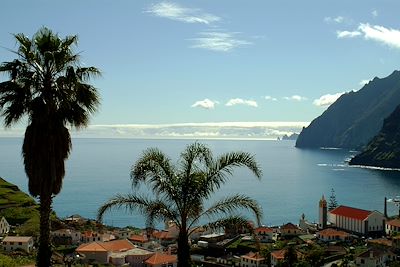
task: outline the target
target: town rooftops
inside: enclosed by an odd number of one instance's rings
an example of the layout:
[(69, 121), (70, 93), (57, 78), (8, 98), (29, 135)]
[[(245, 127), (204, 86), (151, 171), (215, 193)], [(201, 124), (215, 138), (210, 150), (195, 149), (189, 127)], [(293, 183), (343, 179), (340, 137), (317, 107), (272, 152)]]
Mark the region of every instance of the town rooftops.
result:
[(265, 256), (264, 258), (260, 253), (256, 252), (257, 253), (252, 252), (248, 252), (250, 253), (241, 256), (242, 258), (254, 260), (265, 260)]
[(284, 259), (286, 251), (287, 250), (281, 249), (283, 250), (279, 250), (273, 251), (271, 252), (271, 256), (278, 260)]
[(346, 232), (337, 230), (331, 228), (327, 228), (327, 229), (322, 230), (317, 233), (318, 235), (323, 236), (335, 236), (346, 237), (350, 236), (350, 234)]
[(357, 257), (364, 258), (378, 258), (386, 254), (393, 254), (392, 252), (388, 250), (384, 250), (377, 248), (372, 248), (358, 255)]
[(274, 230), (272, 228), (266, 227), (259, 227), (255, 229), (255, 233), (259, 234), (260, 233), (273, 233)]
[(8, 236), (3, 239), (3, 242), (21, 242), (26, 243), (24, 242), (29, 242), (32, 238), (31, 236)]
[(298, 230), (299, 228), (295, 225), (292, 223), (288, 223), (284, 225), (280, 228), (283, 229), (289, 229), (287, 230), (291, 229), (294, 229)]
[(172, 263), (177, 262), (177, 258), (176, 255), (170, 255), (162, 253), (156, 253), (144, 262), (147, 264), (154, 265), (159, 265), (168, 263)]
[(134, 242), (144, 243), (148, 242), (148, 239), (146, 235), (131, 235), (128, 239)]
[(386, 224), (389, 225), (397, 227), (400, 227), (400, 219), (393, 219), (388, 221), (387, 220)]
[(333, 214), (341, 216), (358, 220), (363, 220), (367, 219), (370, 214), (372, 213), (371, 211), (355, 208), (341, 205), (341, 206), (338, 207), (330, 211), (331, 214)]
[(125, 239), (126, 240), (117, 240), (106, 242), (96, 242), (86, 243), (79, 246), (76, 250), (78, 252), (85, 252), (98, 251), (119, 252), (134, 249), (135, 247), (132, 243)]

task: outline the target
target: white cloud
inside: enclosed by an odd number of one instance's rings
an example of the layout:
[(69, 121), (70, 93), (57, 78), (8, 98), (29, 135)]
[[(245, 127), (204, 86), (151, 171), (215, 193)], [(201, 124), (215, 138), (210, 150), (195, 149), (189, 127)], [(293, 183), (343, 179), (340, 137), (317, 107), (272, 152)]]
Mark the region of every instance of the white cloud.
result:
[(374, 25), (372, 26), (367, 23), (368, 24), (361, 24), (358, 28), (363, 34), (365, 39), (368, 40), (373, 40), (387, 45), (391, 47), (398, 48), (400, 48), (400, 31), (395, 29), (383, 27), (384, 26)]
[(220, 32), (203, 32), (199, 33), (200, 37), (191, 39), (189, 39), (195, 43), (190, 47), (194, 48), (198, 48), (215, 51), (222, 52), (228, 52), (238, 47), (252, 44), (251, 42), (244, 40), (238, 39), (234, 36), (238, 33), (230, 32), (224, 32), (218, 31)]
[(148, 10), (144, 11), (152, 14), (156, 16), (184, 22), (189, 23), (197, 23), (210, 24), (219, 21), (220, 17), (210, 14), (204, 12), (200, 9), (191, 8), (187, 8), (175, 3), (169, 2), (161, 2), (150, 6)]
[(358, 83), (362, 86), (363, 86), (370, 82), (371, 81), (367, 79), (366, 80), (362, 80)]
[(318, 99), (315, 99), (313, 102), (314, 105), (319, 106), (328, 106), (334, 103), (340, 96), (344, 94), (344, 92), (340, 93), (332, 94), (327, 94), (322, 96)]
[(337, 34), (337, 38), (341, 39), (342, 38), (351, 38), (359, 36), (362, 34), (360, 31), (338, 31), (336, 32)]
[(373, 10), (371, 13), (371, 15), (375, 18), (379, 16), (377, 15), (379, 15), (377, 10)]
[(273, 101), (277, 101), (277, 98), (270, 96), (265, 96), (264, 98), (267, 100)]
[(293, 95), (289, 97), (288, 98), (287, 96), (283, 98), (286, 100), (300, 101), (298, 102), (302, 101), (307, 100), (307, 98), (302, 96), (297, 95)]
[(337, 23), (339, 24), (344, 22), (345, 18), (341, 16), (338, 16), (333, 18), (331, 17), (325, 17), (324, 20), (326, 23)]
[(219, 103), (218, 101), (213, 101), (209, 99), (206, 98), (206, 99), (198, 101), (197, 101), (192, 105), (190, 106), (193, 107), (200, 107), (206, 109), (214, 109), (215, 105)]
[(258, 105), (256, 101), (252, 100), (246, 100), (239, 98), (233, 98), (235, 99), (231, 99), (224, 105), (228, 106), (241, 105), (245, 105), (254, 107), (258, 107)]

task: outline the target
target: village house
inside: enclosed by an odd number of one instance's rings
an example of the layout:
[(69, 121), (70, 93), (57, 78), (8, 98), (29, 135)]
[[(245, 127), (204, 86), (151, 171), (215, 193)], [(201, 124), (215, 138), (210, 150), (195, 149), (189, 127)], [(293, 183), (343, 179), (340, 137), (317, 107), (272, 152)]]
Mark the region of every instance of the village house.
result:
[(348, 233), (343, 231), (337, 230), (330, 228), (328, 228), (317, 232), (317, 238), (322, 241), (326, 242), (337, 241), (348, 241), (351, 239), (351, 235)]
[(127, 229), (120, 229), (113, 231), (112, 235), (113, 234), (117, 239), (127, 239), (131, 236), (132, 232), (131, 230)]
[(8, 236), (4, 238), (2, 242), (2, 246), (3, 250), (8, 252), (13, 251), (19, 249), (23, 250), (29, 253), (33, 250), (33, 248), (34, 242), (32, 237), (30, 236)]
[[(327, 217), (330, 224), (336, 227), (344, 230), (362, 235), (376, 235), (384, 233), (385, 219), (383, 214), (377, 211), (369, 211), (342, 205), (328, 212)], [(320, 222), (321, 225), (326, 225), (325, 222)], [(322, 214), (321, 218), (326, 218), (326, 216)], [(327, 212), (324, 209), (323, 212)]]
[(139, 234), (141, 235), (132, 235), (127, 239), (133, 244), (140, 247), (144, 247), (145, 244), (149, 242), (149, 238), (148, 240), (147, 235)]
[(10, 229), (10, 225), (9, 224), (5, 218), (6, 217), (2, 217), (0, 220), (0, 235), (3, 235), (9, 233)]
[(286, 250), (282, 249), (283, 250), (279, 250), (273, 251), (271, 253), (271, 257), (270, 259), (271, 267), (275, 267), (276, 266), (281, 262), (283, 261), (285, 256)]
[(81, 240), (81, 232), (70, 229), (58, 229), (60, 230), (53, 231), (51, 234), (52, 240), (54, 244), (59, 245), (74, 245), (78, 244)]
[(387, 262), (394, 260), (396, 257), (396, 255), (390, 251), (377, 248), (370, 248), (370, 249), (358, 255), (355, 260), (356, 266), (363, 267), (383, 267), (387, 266)]
[(400, 219), (393, 219), (386, 222), (385, 231), (387, 235), (392, 235), (396, 233), (400, 233)]
[(280, 227), (281, 236), (285, 237), (288, 236), (296, 236), (301, 234), (301, 231), (298, 226), (297, 226), (292, 223), (288, 223)]
[(172, 255), (161, 253), (156, 253), (153, 255), (144, 262), (146, 264), (143, 266), (148, 267), (176, 267), (177, 265), (177, 257), (176, 255)]
[(126, 240), (115, 240), (107, 242), (101, 242), (97, 241), (80, 245), (75, 252), (83, 256), (85, 263), (91, 263), (106, 264), (110, 263), (116, 265), (130, 264), (130, 266), (138, 267), (142, 267), (145, 260), (151, 257), (155, 253), (150, 251), (135, 247), (132, 243), (125, 239)]
[(272, 228), (266, 227), (259, 227), (254, 230), (256, 238), (261, 242), (269, 242), (273, 241), (274, 231)]
[(243, 267), (260, 267), (267, 266), (266, 261), (266, 259), (258, 252), (256, 253), (252, 252), (248, 252), (250, 253), (241, 256), (240, 262), (240, 266)]
[(86, 231), (81, 234), (81, 238), (80, 239), (81, 243), (85, 243), (97, 241), (102, 242), (107, 242), (116, 239), (114, 235), (107, 233), (101, 233), (90, 231)]

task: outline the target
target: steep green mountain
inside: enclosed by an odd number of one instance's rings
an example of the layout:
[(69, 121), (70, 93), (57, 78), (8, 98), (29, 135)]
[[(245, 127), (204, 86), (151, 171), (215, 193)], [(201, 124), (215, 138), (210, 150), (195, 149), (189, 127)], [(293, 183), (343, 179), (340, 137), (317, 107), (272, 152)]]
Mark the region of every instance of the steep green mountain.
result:
[(364, 150), (353, 158), (351, 160), (349, 163), (351, 165), (355, 165), (372, 166), (390, 168), (400, 168), (400, 104), (395, 110), (389, 117), (384, 120), (383, 126), (381, 130), (368, 144)]
[(296, 147), (303, 148), (335, 147), (342, 148), (360, 148), (373, 138), (378, 133), (381, 128), (383, 123), (383, 119), (390, 115), (400, 102), (400, 71), (394, 71), (390, 76), (381, 79), (376, 77), (357, 92), (350, 92), (343, 95), (334, 103), (321, 115), (312, 121), (310, 125), (302, 130), (296, 142)]

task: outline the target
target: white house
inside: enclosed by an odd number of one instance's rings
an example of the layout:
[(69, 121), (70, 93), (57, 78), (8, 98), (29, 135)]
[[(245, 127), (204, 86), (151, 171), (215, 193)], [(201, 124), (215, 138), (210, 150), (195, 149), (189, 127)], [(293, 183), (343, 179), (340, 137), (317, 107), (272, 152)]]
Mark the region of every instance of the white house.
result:
[(271, 267), (275, 267), (276, 266), (281, 262), (284, 260), (285, 256), (286, 250), (276, 250), (271, 252), (271, 260), (270, 258), (271, 263)]
[(386, 224), (385, 231), (387, 235), (391, 235), (395, 233), (400, 233), (400, 219), (392, 219), (394, 220), (387, 221)]
[(365, 252), (358, 255), (355, 260), (356, 266), (365, 267), (383, 267), (387, 266), (387, 262), (391, 261), (396, 259), (396, 255), (393, 253), (389, 251), (376, 248), (371, 248)]
[(7, 234), (10, 230), (10, 226), (6, 219), (3, 216), (0, 220), (0, 235), (2, 235)]
[(377, 211), (369, 211), (341, 205), (338, 207), (328, 212), (328, 219), (331, 224), (339, 228), (352, 232), (364, 235), (370, 235), (368, 234), (383, 232), (385, 224), (385, 218), (383, 214)]
[(102, 242), (107, 242), (116, 239), (114, 235), (107, 233), (101, 233), (90, 231), (86, 231), (82, 233), (81, 232), (81, 236), (80, 241), (83, 243), (93, 242), (97, 241)]
[(54, 242), (58, 244), (70, 244), (75, 245), (79, 243), (81, 239), (81, 233), (78, 231), (73, 230), (69, 229), (60, 229), (52, 232), (51, 235)]
[(266, 260), (260, 253), (248, 252), (250, 253), (241, 256), (240, 259), (240, 266), (243, 267), (258, 267), (267, 266), (266, 264)]
[(143, 266), (142, 263), (147, 259), (151, 257), (155, 253), (150, 251), (140, 248), (135, 247), (132, 243), (125, 239), (126, 240), (115, 240), (107, 242), (99, 242), (97, 241), (80, 245), (76, 250), (77, 253), (84, 255), (85, 261), (88, 262), (95, 262), (101, 264), (106, 264), (110, 263), (115, 265), (119, 265), (128, 264), (131, 266)]
[(337, 230), (330, 228), (328, 228), (317, 232), (317, 238), (322, 241), (326, 242), (337, 241), (349, 241), (351, 237), (352, 236), (348, 233), (343, 231)]
[(298, 226), (297, 226), (292, 223), (288, 223), (280, 227), (281, 236), (296, 236), (301, 234), (301, 231)]
[(273, 240), (274, 229), (267, 227), (259, 227), (254, 230), (257, 239), (261, 242), (269, 242)]
[(4, 238), (2, 242), (2, 246), (3, 250), (8, 252), (13, 251), (19, 249), (21, 249), (27, 252), (31, 252), (33, 248), (34, 242), (32, 237), (30, 236), (8, 236)]

